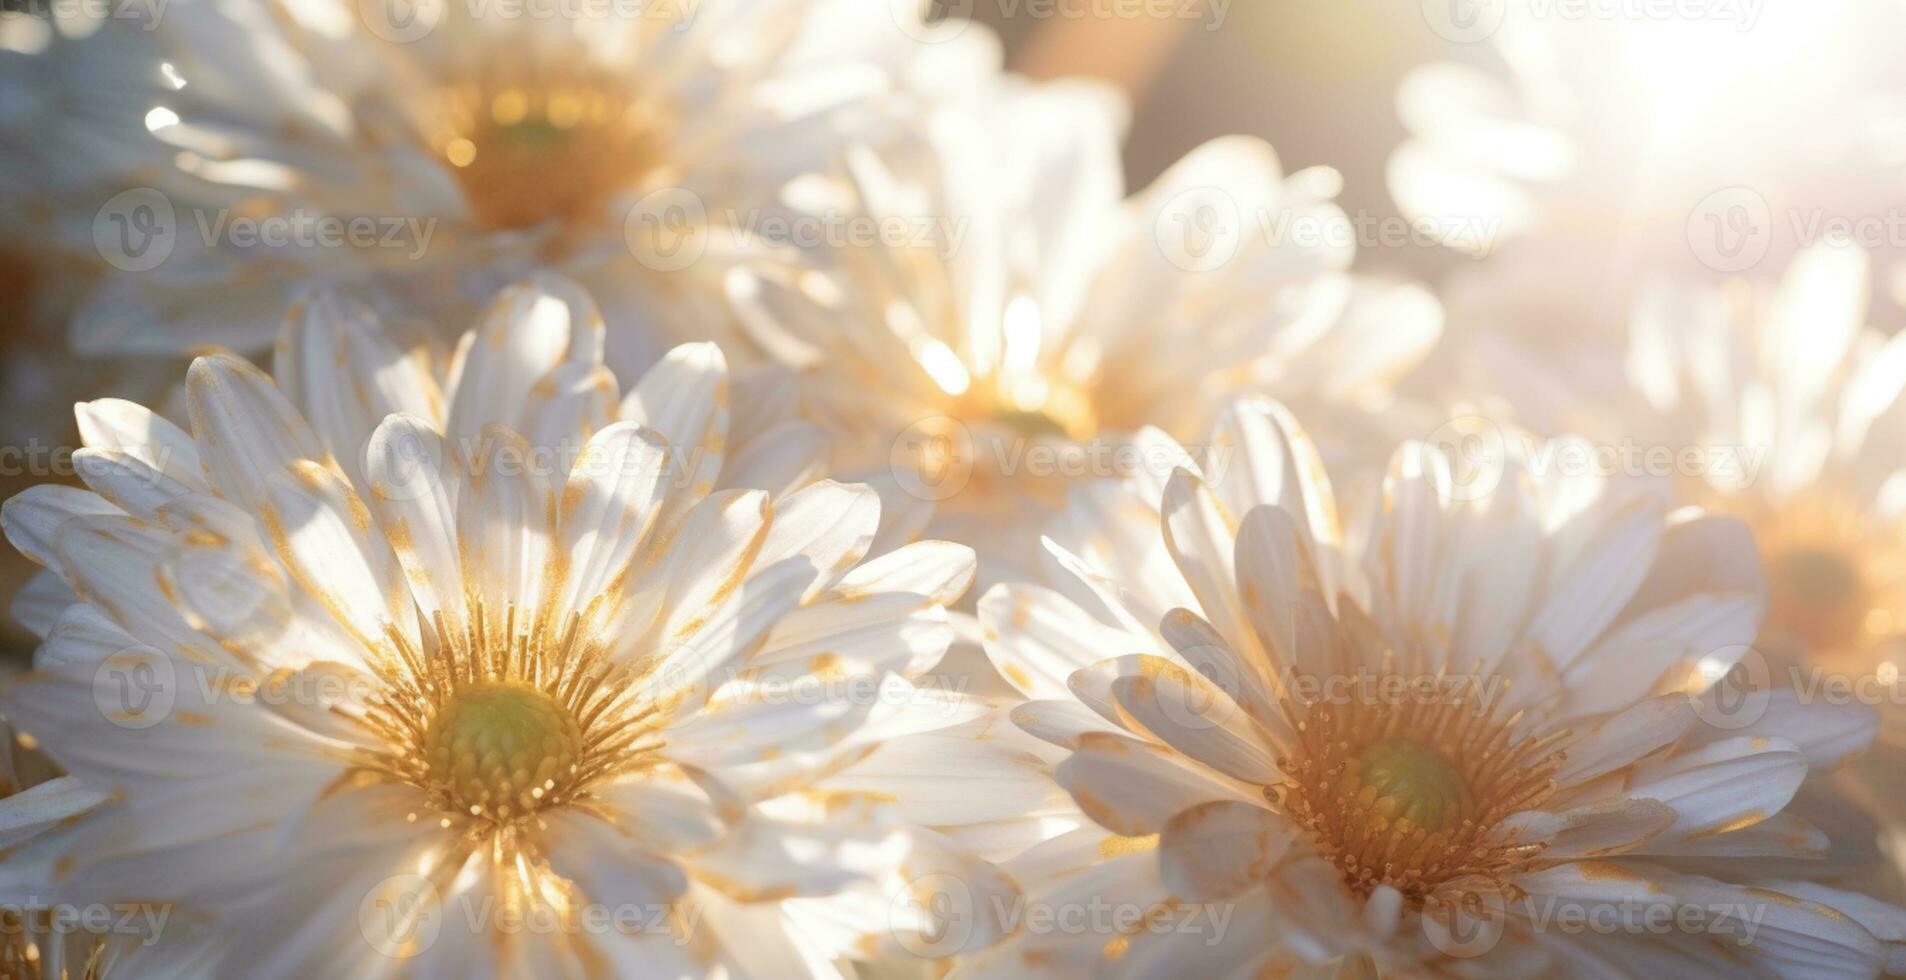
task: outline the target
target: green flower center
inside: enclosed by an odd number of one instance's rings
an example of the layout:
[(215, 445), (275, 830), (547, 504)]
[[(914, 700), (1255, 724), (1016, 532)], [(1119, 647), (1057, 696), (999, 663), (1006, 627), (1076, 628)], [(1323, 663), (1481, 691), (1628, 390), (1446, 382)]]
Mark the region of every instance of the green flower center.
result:
[(1780, 556), (1775, 563), (1777, 585), (1799, 600), (1817, 606), (1833, 605), (1853, 597), (1861, 590), (1860, 573), (1848, 557), (1835, 550), (1819, 548), (1796, 548)]
[(1455, 765), (1441, 752), (1409, 738), (1389, 738), (1371, 745), (1361, 754), (1356, 765), (1357, 775), (1368, 793), (1372, 790), (1378, 799), (1390, 801), (1395, 815), (1427, 830), (1440, 830), (1453, 817), (1459, 816), (1464, 808), (1464, 782)]
[(549, 801), (549, 794), (574, 771), (585, 747), (580, 725), (576, 718), (551, 696), (531, 685), (517, 681), (482, 682), (458, 691), (430, 721), (423, 744), (429, 780), (456, 808), (501, 819), (537, 809)]

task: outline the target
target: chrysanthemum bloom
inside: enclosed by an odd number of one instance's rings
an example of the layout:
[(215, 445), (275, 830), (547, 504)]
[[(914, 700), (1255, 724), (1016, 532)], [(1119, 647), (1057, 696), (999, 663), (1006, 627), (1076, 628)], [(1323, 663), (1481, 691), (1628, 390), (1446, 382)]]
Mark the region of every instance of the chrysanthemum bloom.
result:
[[(1735, 283), (1726, 288), (1665, 291), (1637, 317), (1630, 371), (1672, 440), (1698, 449), (1704, 465), (1691, 475), (1691, 492), (1713, 509), (1738, 515), (1755, 529), (1769, 593), (1768, 615), (1757, 646), (1768, 658), (1758, 682), (1816, 692), (1828, 690), (1881, 707), (1883, 741), (1906, 748), (1906, 688), (1900, 681), (1906, 662), (1906, 456), (1894, 449), (1906, 435), (1906, 339), (1886, 337), (1866, 324), (1870, 261), (1857, 246), (1817, 246), (1798, 257), (1772, 291)], [(1897, 811), (1896, 786), (1888, 780), (1877, 791), (1876, 800)]]
[(766, 382), (733, 401), (722, 355), (710, 344), (678, 348), (625, 392), (602, 366), (603, 321), (572, 285), (547, 279), (507, 291), (462, 343), (441, 390), (428, 364), (391, 346), (365, 309), (321, 295), (290, 315), (271, 378), (232, 356), (202, 357), (188, 373), (189, 431), (129, 402), (81, 405), (83, 491), (44, 487), (10, 501), (3, 517), (11, 541), (60, 576), (79, 597), (59, 613), (32, 675), (9, 691), (7, 709), (76, 778), (124, 803), (99, 813), (54, 866), (56, 891), (157, 897), (204, 909), (236, 941), (226, 972), (249, 976), (405, 969), (427, 974), (825, 973), (838, 954), (805, 919), (832, 924), (811, 902), (887, 871), (905, 846), (869, 793), (807, 792), (887, 736), (964, 721), (955, 704), (907, 683), (940, 658), (951, 636), (944, 610), (972, 581), (972, 552), (940, 541), (908, 545), (871, 559), (881, 507), (873, 490), (821, 480)]
[(1197, 149), (1141, 193), (1125, 201), (1119, 147), (1127, 109), (1114, 92), (1084, 83), (1033, 84), (1009, 78), (968, 101), (943, 106), (925, 121), (918, 143), (852, 151), (838, 180), (804, 182), (800, 200), (813, 210), (862, 216), (864, 236), (812, 254), (803, 266), (749, 265), (730, 274), (730, 291), (753, 338), (783, 363), (803, 370), (816, 411), (837, 431), (841, 465), (913, 473), (914, 492), (937, 502), (943, 532), (981, 548), (983, 575), (997, 574), (988, 561), (1037, 562), (1026, 545), (1080, 477), (1123, 473), (1148, 462), (1128, 452), (1128, 436), (1148, 423), (1190, 440), (1207, 424), (1211, 401), (1227, 390), (1254, 385), (1295, 401), (1351, 409), (1384, 404), (1389, 383), (1433, 345), (1442, 323), (1434, 297), (1417, 287), (1350, 278), (1357, 230), (1332, 200), (1342, 179), (1326, 167), (1285, 175), (1271, 147), (1253, 139), (1224, 138)]
[[(600, 277), (590, 284), (606, 307), (628, 307), (681, 340), (704, 339), (725, 314), (719, 296), (720, 257), (758, 232), (785, 180), (831, 160), (837, 133), (856, 125), (879, 128), (883, 101), (901, 90), (960, 91), (997, 66), (997, 46), (984, 31), (967, 31), (951, 43), (927, 43), (918, 22), (929, 5), (841, 0), (639, 0), (630, 3), (542, 5), (272, 0), (261, 4), (189, 4), (167, 8), (154, 24), (109, 22), (104, 29), (146, 39), (139, 82), (112, 94), (112, 102), (139, 105), (140, 125), (86, 126), (105, 145), (162, 146), (168, 166), (121, 170), (121, 182), (164, 192), (177, 226), (163, 264), (117, 278), (79, 318), (75, 336), (83, 350), (184, 350), (211, 343), (248, 351), (267, 344), (290, 285), (317, 280), (391, 289), (392, 308), (428, 315), (475, 305), (533, 263)], [(611, 352), (618, 371), (649, 363), (663, 347)]]
[[(1335, 964), (1389, 974), (1652, 975), (1723, 969), (1760, 975), (1863, 976), (1903, 964), (1892, 941), (1906, 938), (1906, 914), (1856, 894), (1782, 875), (1827, 842), (1784, 809), (1809, 770), (1864, 746), (1874, 727), (1866, 710), (1761, 698), (1748, 706), (1702, 702), (1706, 680), (1753, 639), (1762, 599), (1713, 586), (1713, 568), (1751, 559), (1751, 542), (1735, 522), (1668, 510), (1653, 494), (1623, 492), (1593, 477), (1545, 476), (1511, 458), (1491, 494), (1465, 498), (1438, 451), (1416, 444), (1399, 450), (1368, 536), (1346, 545), (1313, 448), (1282, 408), (1246, 402), (1226, 413), (1212, 444), (1234, 455), (1225, 478), (1208, 480), (1191, 460), (1162, 484), (1109, 487), (1069, 515), (1071, 550), (1054, 540), (1052, 587), (1000, 586), (979, 604), (994, 662), (1032, 700), (1017, 711), (1022, 725), (1072, 751), (1055, 774), (1103, 831), (1068, 834), (1025, 863), (1044, 868), (1045, 884), (1023, 880), (1034, 900), (1065, 906), (1112, 894), (1151, 912), (1116, 929), (1021, 936), (978, 963), (975, 972), (1094, 966), (1138, 977), (1190, 971), (1217, 975)], [(1188, 922), (1174, 912), (1201, 903), (1229, 917)]]

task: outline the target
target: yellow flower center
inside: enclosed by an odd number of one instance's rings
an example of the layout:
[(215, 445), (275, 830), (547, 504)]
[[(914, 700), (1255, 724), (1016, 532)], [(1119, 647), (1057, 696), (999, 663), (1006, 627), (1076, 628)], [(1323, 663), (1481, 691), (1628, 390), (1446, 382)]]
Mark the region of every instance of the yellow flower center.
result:
[(430, 721), (423, 744), (428, 776), (457, 807), (476, 812), (528, 812), (574, 773), (584, 750), (579, 721), (551, 696), (521, 681), (483, 682), (457, 692)]
[(552, 221), (594, 219), (619, 192), (630, 189), (659, 164), (670, 126), (656, 106), (635, 100), (612, 79), (583, 78), (552, 83), (544, 79), (522, 80), (519, 72), (495, 70), (476, 80), (451, 88), (446, 94), (444, 125), (432, 138), (438, 153), (449, 163), (473, 209), (475, 221), (486, 229), (526, 229)]
[(604, 779), (646, 770), (658, 762), (663, 743), (659, 731), (664, 711), (636, 667), (610, 660), (602, 637), (572, 613), (561, 627), (507, 605), (495, 612), (476, 601), (470, 625), (452, 628), (438, 614), (421, 650), (392, 628), (387, 655), (374, 664), (383, 689), (370, 700), (361, 719), (385, 744), (364, 756), (360, 769), (367, 779), (408, 783), (426, 791), (445, 829), (472, 817), (484, 833), (501, 833), (539, 812), (586, 798), (592, 785)]
[(1825, 492), (1749, 512), (1749, 520), (1760, 539), (1770, 595), (1764, 635), (1773, 652), (1833, 659), (1852, 656), (1863, 665), (1880, 643), (1906, 627), (1906, 546), (1899, 543), (1900, 528), (1877, 526), (1850, 497)]
[(1509, 815), (1538, 805), (1553, 792), (1564, 730), (1534, 735), (1523, 730), (1524, 714), (1497, 712), (1508, 685), (1481, 677), (1392, 671), (1396, 675), (1346, 697), (1312, 700), (1284, 699), (1281, 708), (1298, 737), (1288, 754), (1277, 761), (1286, 781), (1264, 789), (1267, 800), (1310, 833), (1315, 847), (1341, 869), (1347, 886), (1365, 897), (1383, 884), (1394, 888), (1419, 909), (1446, 900), (1438, 890), (1447, 883), (1478, 878), (1500, 882), (1529, 863), (1544, 845), (1516, 840), (1498, 826)]
[(1098, 424), (1091, 398), (1082, 388), (1045, 379), (1023, 380), (1017, 386), (996, 378), (976, 387), (960, 400), (955, 415), (983, 426), (995, 427), (1018, 437), (1087, 440), (1097, 432)]

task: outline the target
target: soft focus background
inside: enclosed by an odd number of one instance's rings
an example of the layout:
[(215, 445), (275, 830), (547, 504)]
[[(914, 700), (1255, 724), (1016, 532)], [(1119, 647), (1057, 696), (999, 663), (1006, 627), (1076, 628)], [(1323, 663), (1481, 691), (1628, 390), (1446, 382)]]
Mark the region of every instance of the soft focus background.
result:
[[(1444, 342), (1415, 385), (1428, 402), (1484, 394), (1501, 381), (1525, 381), (1518, 405), (1540, 405), (1557, 371), (1582, 392), (1556, 398), (1552, 417), (1522, 420), (1554, 431), (1577, 424), (1570, 404), (1613, 402), (1638, 289), (1660, 278), (1704, 288), (1723, 282), (1775, 280), (1795, 250), (1833, 228), (1856, 228), (1873, 259), (1873, 326), (1896, 331), (1906, 282), (1894, 257), (1906, 253), (1906, 74), (1896, 50), (1906, 19), (1901, 0), (1104, 0), (936, 0), (947, 17), (971, 17), (1000, 33), (1013, 68), (1041, 78), (1094, 74), (1127, 88), (1135, 107), (1126, 153), (1128, 188), (1139, 190), (1185, 153), (1214, 137), (1238, 132), (1270, 141), (1288, 172), (1324, 165), (1342, 174), (1339, 202), (1358, 228), (1357, 271), (1426, 282), (1447, 308)], [(42, 300), (13, 283), (0, 256), (0, 383), (21, 403), (67, 355), (57, 340), (16, 327)], [(0, 423), (6, 445), (54, 449), (74, 436), (27, 429), (66, 410), (53, 406)], [(1409, 231), (1412, 223), (1488, 230), (1481, 240), (1446, 244)], [(11, 623), (0, 627), (0, 651), (24, 658), (29, 638)], [(132, 389), (122, 366), (98, 365), (100, 391)], [(11, 553), (0, 564), (0, 593), (9, 594), (25, 570)], [(0, 495), (11, 495), (32, 476), (0, 472)]]
[[(1290, 0), (1233, 0), (1223, 12), (1205, 0), (1170, 0), (1170, 18), (1042, 17), (1031, 15), (1033, 5), (1012, 0), (980, 0), (970, 5), (972, 15), (1000, 32), (1014, 67), (1045, 78), (1084, 73), (1117, 79), (1131, 91), (1136, 109), (1126, 155), (1128, 186), (1142, 188), (1173, 162), (1208, 139), (1238, 132), (1270, 140), (1288, 171), (1324, 164), (1343, 173), (1345, 184), (1339, 200), (1346, 211), (1379, 220), (1403, 217), (1384, 182), (1387, 159), (1407, 134), (1395, 108), (1397, 86), (1410, 69), (1441, 60), (1461, 60), (1494, 69), (1502, 64), (1487, 43), (1455, 44), (1434, 34), (1412, 2), (1313, 3)], [(1444, 248), (1411, 244), (1379, 253), (1363, 248), (1358, 262), (1366, 271), (1399, 273), (1417, 279), (1435, 278), (1466, 259)], [(1059, 6), (1076, 10), (1119, 10), (1113, 0), (1072, 0)]]

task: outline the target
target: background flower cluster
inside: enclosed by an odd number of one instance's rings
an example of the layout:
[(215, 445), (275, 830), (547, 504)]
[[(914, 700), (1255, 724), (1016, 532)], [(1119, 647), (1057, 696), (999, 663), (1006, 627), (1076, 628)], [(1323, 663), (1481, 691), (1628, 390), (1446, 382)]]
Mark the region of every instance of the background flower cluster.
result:
[(1376, 5), (1184, 0), (23, 0), (0, 12), (0, 598), (0, 974), (7, 976), (1877, 976), (1906, 970), (1906, 140), (1905, 5), (1864, 0), (1430, 0)]

